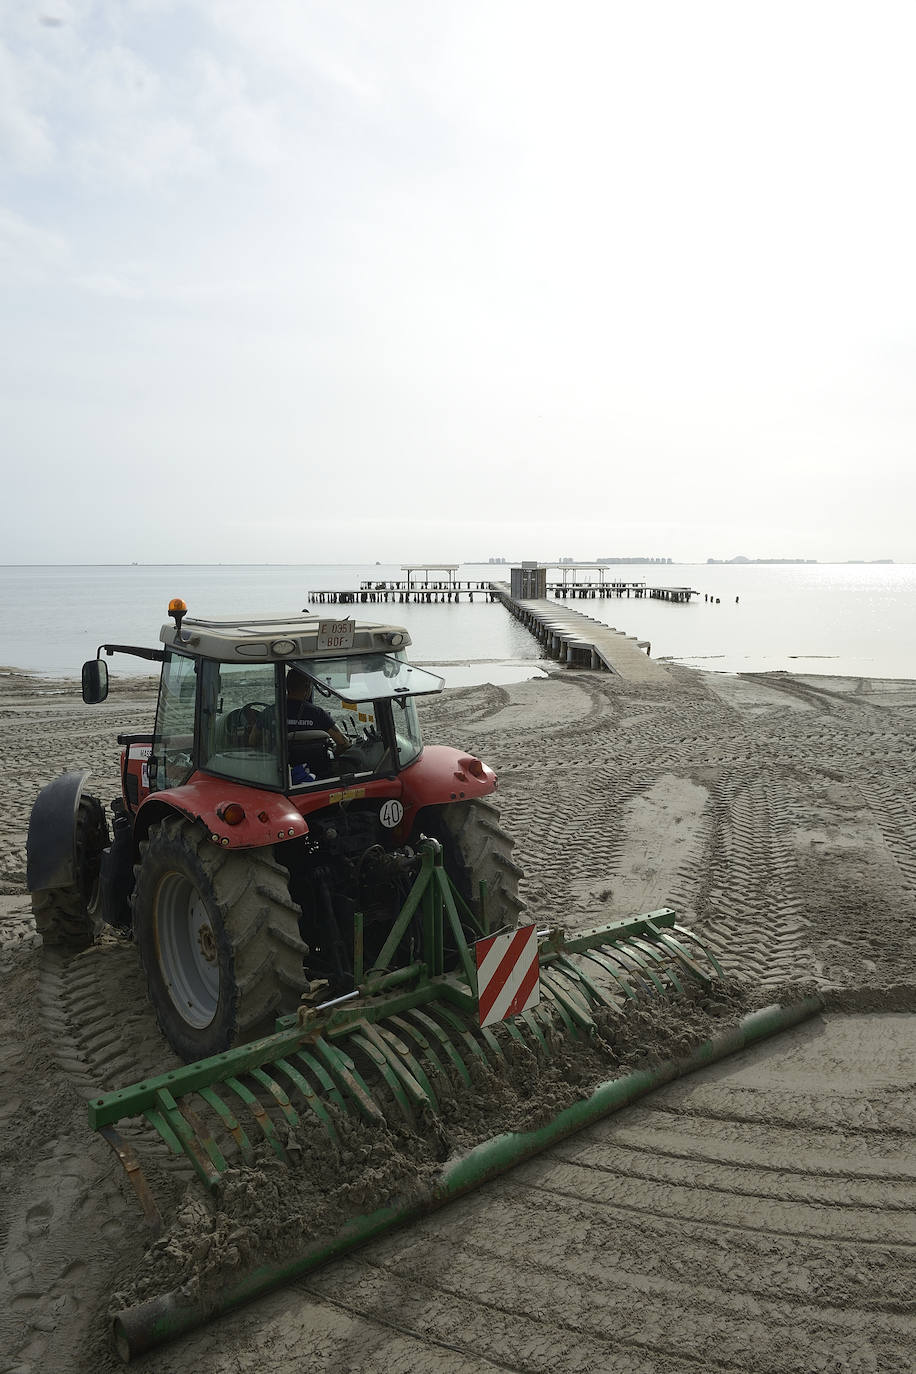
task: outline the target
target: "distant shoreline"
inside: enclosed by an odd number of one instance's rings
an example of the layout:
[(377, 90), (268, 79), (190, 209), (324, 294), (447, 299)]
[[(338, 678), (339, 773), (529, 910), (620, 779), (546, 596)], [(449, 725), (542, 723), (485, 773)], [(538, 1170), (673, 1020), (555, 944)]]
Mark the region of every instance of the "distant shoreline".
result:
[(890, 558), (870, 559), (850, 559), (839, 561), (827, 561), (823, 563), (816, 559), (794, 558), (750, 558), (738, 556), (728, 560), (707, 558), (705, 566), (741, 566), (745, 565), (760, 566), (800, 565), (805, 566), (895, 566), (895, 560)]
[[(584, 559), (530, 560), (537, 565), (550, 567), (599, 566), (652, 566), (663, 568), (670, 566), (691, 567), (752, 565), (757, 566), (798, 565), (803, 566), (916, 566), (916, 560), (899, 562), (892, 558), (861, 559), (757, 558), (738, 556), (730, 559), (682, 559), (641, 557)], [(362, 564), (280, 562), (210, 562), (164, 563), (150, 562), (110, 563), (78, 562), (56, 563), (0, 563), (0, 569), (37, 568), (109, 568), (113, 569), (136, 568), (150, 569), (165, 568), (296, 568), (381, 567), (402, 567), (401, 559)], [(483, 560), (458, 560), (455, 566), (494, 569), (523, 565), (521, 559), (508, 559), (498, 564)], [(409, 566), (421, 566), (414, 560)]]

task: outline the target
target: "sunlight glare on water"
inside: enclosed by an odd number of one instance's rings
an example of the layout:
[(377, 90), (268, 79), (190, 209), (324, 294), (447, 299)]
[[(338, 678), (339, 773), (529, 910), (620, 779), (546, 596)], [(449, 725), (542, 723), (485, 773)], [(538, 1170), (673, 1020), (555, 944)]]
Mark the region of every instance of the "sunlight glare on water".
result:
[(670, 657), (692, 666), (726, 672), (788, 671), (837, 675), (916, 678), (916, 645), (911, 627), (916, 594), (916, 568), (912, 565), (817, 565), (688, 565), (626, 570), (630, 578), (661, 586), (689, 585), (699, 592), (686, 606), (653, 599), (568, 602), (594, 617), (651, 642), (653, 658)]

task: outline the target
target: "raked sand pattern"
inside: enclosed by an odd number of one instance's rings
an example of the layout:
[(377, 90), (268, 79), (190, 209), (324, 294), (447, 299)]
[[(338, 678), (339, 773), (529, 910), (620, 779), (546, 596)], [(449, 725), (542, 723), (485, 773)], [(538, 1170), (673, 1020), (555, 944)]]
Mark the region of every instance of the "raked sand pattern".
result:
[[(499, 771), (502, 820), (516, 840), (530, 915), (577, 926), (672, 904), (731, 968), (769, 986), (814, 977), (827, 990), (829, 1011), (792, 1032), (660, 1091), (447, 1209), (150, 1356), (139, 1367), (162, 1374), (179, 1366), (208, 1374), (310, 1371), (573, 1374), (595, 1371), (659, 1374), (913, 1371), (916, 1356), (916, 684), (775, 675), (733, 678), (671, 668), (667, 685), (631, 684), (605, 674), (558, 672), (545, 681), (452, 691), (423, 705), (426, 736), (477, 751)], [(111, 1295), (144, 1250), (138, 1209), (107, 1146), (85, 1127), (85, 1099), (173, 1061), (155, 1029), (133, 948), (112, 938), (69, 960), (40, 950), (23, 885), (28, 812), (40, 786), (69, 767), (92, 767), (91, 789), (108, 801), (117, 791), (117, 733), (151, 727), (152, 684), (117, 682), (104, 708), (84, 708), (75, 687), (8, 675), (0, 678), (0, 1025), (0, 1374), (83, 1374), (117, 1367), (104, 1320)], [(179, 1202), (187, 1176), (165, 1159), (153, 1168), (156, 1196)]]

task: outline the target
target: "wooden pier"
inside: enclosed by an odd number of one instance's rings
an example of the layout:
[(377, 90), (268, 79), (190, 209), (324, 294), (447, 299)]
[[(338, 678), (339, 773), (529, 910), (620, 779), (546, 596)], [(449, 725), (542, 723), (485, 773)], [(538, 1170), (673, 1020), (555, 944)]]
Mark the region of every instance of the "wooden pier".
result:
[(548, 595), (559, 599), (566, 598), (574, 599), (587, 598), (603, 599), (610, 597), (641, 597), (646, 591), (644, 582), (633, 582), (615, 581), (611, 582), (571, 581), (565, 580), (561, 582), (546, 582)]
[(630, 681), (661, 684), (671, 680), (666, 670), (649, 656), (651, 645), (601, 623), (571, 607), (556, 606), (547, 600), (519, 600), (512, 597), (509, 585), (505, 583), (491, 583), (497, 597), (518, 620), (541, 641), (549, 655), (572, 667), (576, 666), (614, 673)]
[[(555, 604), (557, 598), (653, 597), (687, 604), (696, 591), (687, 587), (647, 587), (644, 582), (624, 582), (616, 579), (572, 584), (567, 577), (563, 582), (547, 584), (540, 578), (539, 589), (545, 588), (554, 599), (513, 597), (509, 583), (490, 581), (459, 581), (454, 576), (458, 566), (422, 567), (427, 577), (417, 580), (413, 575), (419, 568), (404, 568), (406, 579), (365, 579), (353, 590), (319, 589), (308, 593), (309, 602), (320, 604), (457, 602), (465, 596), (470, 602), (476, 598), (501, 602), (544, 646), (547, 654), (570, 666), (614, 673), (630, 681), (663, 683), (671, 680), (665, 669), (650, 658), (650, 642), (636, 639), (569, 606)], [(430, 571), (447, 572), (447, 578), (429, 578)]]
[[(320, 590), (307, 592), (309, 600), (318, 604), (333, 603), (343, 604), (366, 603), (420, 603), (457, 602), (465, 598), (472, 603), (476, 597), (491, 601), (496, 599), (489, 580), (463, 581), (455, 579), (461, 564), (442, 564), (422, 563), (413, 565), (402, 565), (401, 570), (407, 576), (401, 579), (368, 579), (361, 581), (357, 590)], [(415, 576), (421, 572), (426, 575), (421, 579)]]
[(696, 590), (688, 587), (651, 587), (647, 589), (650, 598), (667, 600), (683, 604), (688, 604), (692, 595), (700, 595)]
[[(698, 592), (688, 587), (668, 587), (648, 586), (644, 580), (624, 580), (605, 563), (541, 563), (522, 564), (523, 568), (531, 570), (536, 569), (543, 575), (539, 585), (546, 588), (546, 594), (557, 599), (604, 599), (609, 597), (642, 599), (646, 597), (686, 603)], [(591, 575), (586, 579), (581, 575), (586, 572)]]
[[(342, 590), (327, 589), (313, 590), (306, 593), (309, 601), (316, 604), (403, 603), (427, 603), (483, 600), (492, 601), (499, 598), (492, 582), (485, 581), (429, 580), (389, 580), (363, 580), (358, 588)], [(567, 583), (547, 583), (547, 594), (557, 599), (654, 598), (687, 604), (696, 591), (686, 587), (651, 587), (641, 582)]]
[(477, 599), (492, 601), (498, 598), (488, 581), (456, 581), (426, 580), (420, 581), (394, 580), (362, 581), (356, 590), (317, 590), (306, 593), (310, 602), (320, 604), (333, 603), (344, 604), (367, 603), (426, 603), (470, 601)]
[(692, 595), (699, 595), (694, 589), (687, 587), (664, 587), (648, 586), (642, 582), (610, 582), (596, 583), (592, 582), (574, 583), (565, 582), (561, 583), (547, 583), (547, 594), (559, 599), (603, 599), (615, 597), (663, 599), (688, 604)]

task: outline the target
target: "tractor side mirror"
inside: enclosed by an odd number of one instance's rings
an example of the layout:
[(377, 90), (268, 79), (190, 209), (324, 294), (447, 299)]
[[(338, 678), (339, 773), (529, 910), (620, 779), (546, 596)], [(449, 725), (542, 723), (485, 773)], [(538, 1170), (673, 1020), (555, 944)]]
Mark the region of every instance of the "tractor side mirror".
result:
[(107, 698), (109, 687), (109, 678), (107, 664), (101, 659), (97, 658), (84, 663), (82, 670), (82, 693), (83, 701), (87, 704), (99, 704)]

